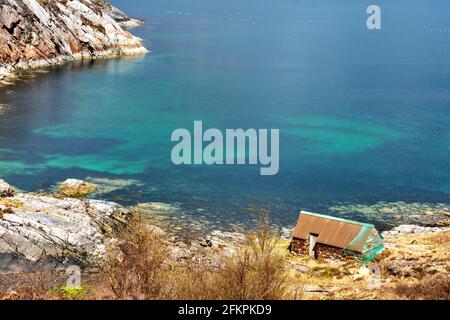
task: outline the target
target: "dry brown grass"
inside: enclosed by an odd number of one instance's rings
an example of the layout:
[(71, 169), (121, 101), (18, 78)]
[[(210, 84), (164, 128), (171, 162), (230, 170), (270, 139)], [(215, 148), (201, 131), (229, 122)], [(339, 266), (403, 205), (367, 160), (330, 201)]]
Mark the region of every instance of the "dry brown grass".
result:
[(444, 232), (440, 233), (432, 234), (425, 238), (429, 243), (435, 245), (435, 246), (446, 247), (450, 247), (450, 232)]
[(242, 247), (238, 248), (230, 255), (226, 256), (218, 254), (208, 263), (191, 260), (183, 262), (172, 260), (169, 255), (170, 249), (163, 237), (154, 235), (145, 225), (142, 221), (134, 219), (129, 225), (119, 236), (120, 241), (111, 254), (102, 270), (102, 274), (115, 297), (119, 299), (185, 299), (189, 300), (204, 299), (217, 300), (221, 299), (240, 300), (246, 300), (283, 299), (288, 297), (287, 277), (284, 253), (279, 251), (277, 245), (278, 236), (271, 231), (270, 222), (267, 215), (263, 214), (258, 220), (257, 227), (248, 234), (247, 241)]
[(248, 233), (247, 241), (228, 255), (224, 255), (222, 252), (208, 253), (210, 259), (199, 261), (195, 259), (182, 261), (173, 259), (170, 254), (171, 247), (164, 236), (155, 232), (138, 218), (132, 219), (126, 228), (119, 232), (117, 244), (112, 245), (104, 263), (92, 278), (82, 277), (86, 293), (82, 295), (66, 295), (72, 291), (62, 290), (67, 277), (64, 272), (60, 274), (49, 272), (34, 272), (25, 275), (25, 281), (21, 281), (11, 290), (0, 298), (15, 299), (170, 299), (197, 300), (201, 299), (218, 300), (222, 299), (241, 300), (285, 299), (294, 297), (289, 294), (285, 250), (280, 250), (277, 239), (280, 237), (271, 231), (268, 216), (262, 216), (258, 221), (256, 228)]
[(48, 271), (42, 264), (38, 263), (28, 272), (6, 274), (2, 275), (1, 281), (6, 285), (9, 283), (9, 289), (4, 291), (0, 291), (0, 300), (47, 300), (62, 299), (63, 297), (54, 289), (64, 283), (65, 279), (65, 273), (56, 270)]
[[(291, 264), (309, 267), (308, 271), (300, 273), (293, 270), (291, 278), (291, 283), (299, 280), (304, 284), (306, 291), (303, 297), (309, 299), (347, 299), (354, 300), (367, 299), (372, 300), (435, 299), (448, 299), (448, 279), (450, 272), (450, 231), (432, 234), (415, 234), (396, 237), (387, 237), (385, 240), (387, 248), (370, 263), (380, 269), (380, 286), (375, 288), (368, 287), (374, 277), (358, 277), (360, 265), (357, 261), (345, 261), (335, 260), (331, 262), (314, 260), (306, 256), (296, 256), (290, 257)], [(311, 290), (321, 292), (310, 294)]]
[(271, 231), (270, 221), (268, 215), (263, 211), (257, 222), (256, 228), (247, 234), (247, 243), (243, 247), (238, 249), (230, 258), (226, 257), (222, 259), (222, 264), (213, 278), (211, 291), (213, 298), (233, 300), (276, 300), (283, 299), (288, 297), (287, 274), (285, 254), (279, 251), (277, 246), (279, 237)]
[(100, 274), (105, 279), (115, 298), (122, 299), (159, 299), (164, 288), (164, 274), (166, 271), (165, 265), (169, 257), (169, 249), (162, 236), (155, 233), (148, 229), (146, 224), (138, 216), (130, 220), (127, 228), (120, 231), (118, 237), (118, 243), (112, 247), (103, 266), (101, 267)]
[(395, 292), (400, 296), (404, 297), (408, 299), (417, 300), (450, 300), (450, 277), (447, 275), (436, 275), (414, 284), (398, 284), (395, 289)]
[[(172, 246), (162, 234), (156, 232), (137, 217), (132, 219), (124, 229), (119, 231), (118, 240), (111, 248), (104, 264), (92, 278), (83, 280), (86, 290), (85, 295), (74, 295), (69, 291), (54, 290), (66, 281), (64, 273), (62, 279), (53, 274), (36, 272), (25, 275), (25, 280), (11, 290), (12, 294), (2, 296), (11, 299), (174, 299), (197, 300), (205, 299), (216, 300), (226, 299), (235, 300), (272, 300), (305, 298), (310, 299), (450, 299), (449, 260), (450, 232), (437, 234), (411, 235), (386, 240), (388, 247), (374, 262), (381, 270), (380, 288), (370, 289), (366, 278), (355, 279), (361, 265), (355, 260), (338, 259), (330, 261), (318, 261), (306, 256), (289, 255), (286, 250), (287, 242), (279, 241), (279, 235), (273, 232), (268, 215), (264, 210), (257, 220), (256, 227), (248, 232), (245, 243), (226, 253), (205, 248), (206, 259), (176, 259), (171, 256)], [(297, 271), (297, 266), (302, 266), (304, 271)]]

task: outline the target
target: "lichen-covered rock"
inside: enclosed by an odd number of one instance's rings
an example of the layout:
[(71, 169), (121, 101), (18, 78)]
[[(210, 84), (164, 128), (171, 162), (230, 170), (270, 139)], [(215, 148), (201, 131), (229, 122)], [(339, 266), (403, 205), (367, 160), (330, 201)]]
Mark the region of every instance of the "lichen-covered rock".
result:
[(14, 188), (13, 188), (5, 181), (1, 179), (0, 180), (0, 197), (12, 197), (15, 193), (16, 192)]
[(211, 234), (207, 236), (206, 240), (210, 242), (212, 248), (224, 248), (229, 246), (233, 247), (234, 246), (239, 246), (246, 242), (245, 241), (246, 237), (243, 233), (235, 232), (223, 231), (219, 230), (215, 230), (211, 232)]
[(68, 259), (75, 260), (84, 264), (97, 264), (105, 254), (107, 242), (113, 238), (103, 230), (115, 230), (127, 220), (130, 212), (116, 203), (96, 200), (84, 200), (67, 198), (61, 199), (47, 196), (24, 193), (19, 193), (11, 198), (6, 198), (8, 202), (0, 201), (0, 209), (10, 208), (0, 221), (0, 256), (4, 254), (9, 255), (13, 254), (20, 258), (35, 261), (45, 257), (52, 257), (63, 260)]
[(86, 58), (90, 59), (105, 56), (113, 56), (143, 53), (147, 51), (141, 44), (141, 40), (123, 29), (121, 25), (125, 26), (137, 24), (137, 20), (128, 18), (126, 15), (103, 0), (55, 0), (49, 1), (27, 0), (0, 0), (0, 79), (10, 74), (12, 70), (19, 68), (29, 68), (56, 64), (60, 62)]
[(64, 196), (71, 197), (83, 197), (91, 193), (96, 190), (96, 185), (82, 180), (74, 179), (68, 179), (61, 183), (59, 187), (61, 192)]

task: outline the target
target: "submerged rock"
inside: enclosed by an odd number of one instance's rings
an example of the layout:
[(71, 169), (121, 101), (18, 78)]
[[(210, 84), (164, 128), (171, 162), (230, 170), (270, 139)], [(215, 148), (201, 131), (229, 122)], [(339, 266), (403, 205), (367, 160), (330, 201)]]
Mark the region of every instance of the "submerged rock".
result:
[(243, 233), (236, 232), (232, 232), (217, 230), (213, 230), (210, 235), (205, 238), (212, 244), (210, 246), (215, 249), (220, 248), (239, 246), (245, 243), (246, 237)]
[(396, 202), (380, 202), (373, 204), (340, 204), (330, 207), (329, 211), (334, 213), (340, 217), (354, 219), (355, 217), (369, 221), (375, 221), (384, 228), (389, 228), (403, 224), (414, 225), (440, 226), (445, 225), (445, 222), (448, 218), (448, 212), (450, 212), (450, 204), (446, 203), (438, 203), (434, 204), (413, 202), (409, 203), (400, 201)]
[(437, 233), (450, 231), (450, 228), (429, 227), (425, 227), (416, 225), (401, 225), (399, 226), (392, 229), (393, 230), (383, 232), (382, 235), (384, 237), (393, 237), (406, 235), (411, 234)]
[(181, 209), (176, 205), (158, 202), (148, 202), (146, 203), (141, 203), (136, 206), (135, 209), (139, 211), (144, 212), (148, 214), (165, 214), (178, 212)]
[(120, 190), (124, 190), (135, 187), (140, 187), (144, 186), (144, 183), (138, 180), (128, 179), (119, 179), (99, 178), (89, 177), (84, 180), (97, 186), (97, 187), (93, 194), (94, 195), (102, 195), (112, 193)]
[(63, 195), (69, 197), (83, 197), (91, 193), (96, 190), (96, 185), (91, 183), (86, 182), (82, 180), (74, 179), (68, 179), (66, 180), (60, 184), (60, 190)]

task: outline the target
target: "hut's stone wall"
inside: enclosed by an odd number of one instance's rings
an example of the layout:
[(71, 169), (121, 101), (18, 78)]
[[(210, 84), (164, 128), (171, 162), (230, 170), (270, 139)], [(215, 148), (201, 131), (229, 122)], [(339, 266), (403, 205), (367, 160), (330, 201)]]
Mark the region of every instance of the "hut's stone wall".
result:
[[(343, 256), (343, 249), (323, 244), (319, 243), (316, 243), (315, 248), (315, 258), (318, 259), (334, 258), (338, 257)], [(309, 241), (297, 238), (293, 238), (291, 244), (290, 251), (300, 255), (309, 255)]]

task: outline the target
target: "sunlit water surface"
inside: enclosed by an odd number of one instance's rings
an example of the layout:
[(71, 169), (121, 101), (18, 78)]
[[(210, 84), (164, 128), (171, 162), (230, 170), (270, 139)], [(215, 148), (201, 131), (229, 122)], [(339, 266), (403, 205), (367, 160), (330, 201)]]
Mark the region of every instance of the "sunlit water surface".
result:
[[(178, 203), (182, 219), (198, 219), (212, 228), (248, 222), (247, 208), (253, 204), (269, 206), (276, 223), (293, 224), (300, 209), (328, 212), (330, 206), (339, 202), (372, 204), (378, 201), (450, 202), (450, 3), (446, 1), (377, 1), (382, 9), (382, 31), (368, 31), (365, 25), (367, 4), (363, 1), (342, 1), (170, 0), (113, 0), (114, 4), (133, 16), (147, 19), (145, 24), (132, 30), (152, 52), (142, 57), (70, 64), (53, 68), (44, 73), (27, 74), (14, 85), (0, 88), (0, 177), (25, 190), (48, 189), (58, 181), (68, 178), (102, 177), (140, 180), (141, 184), (99, 195), (103, 198), (127, 204), (150, 201)], [(190, 166), (178, 167), (172, 164), (170, 135), (175, 128), (192, 128), (194, 120), (202, 120), (205, 128), (280, 128), (280, 173), (271, 177), (260, 177), (259, 166), (226, 166), (220, 167)]]

